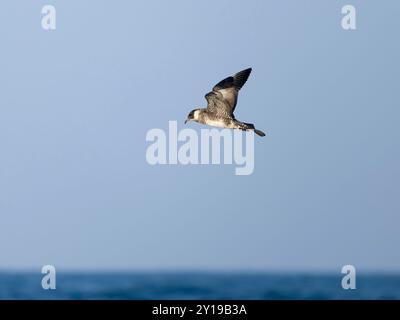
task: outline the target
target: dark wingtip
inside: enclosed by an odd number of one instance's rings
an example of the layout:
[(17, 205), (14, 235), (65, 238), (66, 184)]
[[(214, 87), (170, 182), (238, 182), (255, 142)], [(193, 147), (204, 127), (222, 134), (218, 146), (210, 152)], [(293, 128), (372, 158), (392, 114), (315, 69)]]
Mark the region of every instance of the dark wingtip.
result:
[(252, 71), (252, 68), (250, 67), (248, 68), (243, 70), (237, 73), (237, 75), (241, 74), (246, 76), (248, 77)]
[(249, 77), (252, 70), (252, 68), (247, 68), (235, 74), (234, 79), (234, 86), (239, 90), (241, 89), (246, 82)]
[(252, 71), (252, 67), (248, 67), (250, 68), (245, 69), (242, 71), (240, 72), (242, 72), (249, 75)]

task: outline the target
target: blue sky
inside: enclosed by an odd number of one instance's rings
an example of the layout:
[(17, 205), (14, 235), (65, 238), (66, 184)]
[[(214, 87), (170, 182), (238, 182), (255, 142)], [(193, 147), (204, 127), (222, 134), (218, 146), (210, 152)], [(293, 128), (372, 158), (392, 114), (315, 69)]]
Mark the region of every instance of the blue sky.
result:
[[(6, 1), (0, 4), (0, 34), (2, 41), (0, 71), (0, 269), (39, 269), (47, 263), (66, 269), (135, 269), (340, 270), (344, 264), (353, 264), (360, 270), (400, 270), (400, 215), (399, 185), (400, 177), (400, 99), (398, 90), (400, 45), (398, 39), (400, 5), (399, 1), (182, 1)], [(204, 95), (222, 78), (250, 66), (254, 71), (241, 93), (236, 116), (268, 133), (265, 138), (255, 137), (255, 170), (252, 176), (235, 176), (233, 166), (149, 166), (145, 159), (147, 131), (153, 128), (167, 129), (169, 120), (177, 120), (181, 129), (188, 112), (195, 107), (205, 105)], [(357, 31), (344, 31), (340, 26), (342, 6), (350, 3), (357, 8)], [(57, 9), (57, 30), (48, 32), (41, 29), (41, 7), (52, 3)], [(192, 123), (188, 127), (200, 130), (200, 126)]]

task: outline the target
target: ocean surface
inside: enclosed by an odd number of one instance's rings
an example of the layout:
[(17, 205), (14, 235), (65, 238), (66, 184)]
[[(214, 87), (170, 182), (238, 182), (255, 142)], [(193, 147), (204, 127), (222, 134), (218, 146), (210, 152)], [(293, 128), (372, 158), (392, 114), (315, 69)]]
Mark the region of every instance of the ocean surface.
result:
[(344, 290), (341, 286), (341, 274), (336, 275), (324, 274), (319, 275), (294, 273), (287, 274), (269, 273), (230, 273), (190, 272), (174, 273), (170, 272), (160, 273), (111, 273), (76, 273), (56, 273), (56, 290), (44, 290), (41, 285), (42, 276), (40, 272), (35, 273), (17, 272), (0, 272), (0, 299), (400, 299), (400, 275), (357, 275), (355, 290)]

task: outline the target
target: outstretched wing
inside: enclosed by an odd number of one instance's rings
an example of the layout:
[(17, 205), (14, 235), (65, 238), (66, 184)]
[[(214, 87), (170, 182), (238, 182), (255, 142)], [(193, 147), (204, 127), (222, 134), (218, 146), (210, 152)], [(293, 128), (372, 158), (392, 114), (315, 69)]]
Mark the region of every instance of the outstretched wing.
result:
[(227, 115), (232, 116), (236, 106), (239, 91), (243, 86), (246, 82), (252, 70), (250, 67), (232, 76), (226, 78), (214, 86), (213, 91), (209, 92), (205, 97), (208, 103), (208, 111), (216, 113), (223, 115)]

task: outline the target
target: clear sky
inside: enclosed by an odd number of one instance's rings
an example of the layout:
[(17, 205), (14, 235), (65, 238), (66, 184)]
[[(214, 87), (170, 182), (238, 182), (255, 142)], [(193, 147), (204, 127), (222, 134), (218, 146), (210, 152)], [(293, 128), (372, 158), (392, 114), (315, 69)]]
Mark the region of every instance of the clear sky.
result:
[[(64, 269), (136, 269), (339, 270), (344, 264), (353, 264), (360, 270), (400, 270), (400, 136), (399, 57), (400, 1), (320, 1), (263, 1), (189, 1), (185, 0), (157, 1), (6, 1), (0, 4), (0, 86), (0, 269), (38, 269), (48, 263)], [(167, 129), (169, 120), (177, 120), (181, 129), (189, 111), (205, 104), (204, 94), (217, 82), (227, 76), (250, 66), (254, 71), (241, 93), (236, 115), (241, 120), (254, 123), (268, 135), (263, 138), (255, 137), (255, 172), (249, 176), (234, 176), (234, 166), (149, 166), (146, 161), (146, 132), (153, 128)], [(45, 32), (41, 27), (41, 7), (52, 3), (57, 9), (57, 30)], [(357, 8), (357, 31), (346, 31), (341, 28), (341, 7), (350, 3)], [(201, 126), (192, 122), (189, 127), (199, 131)]]

